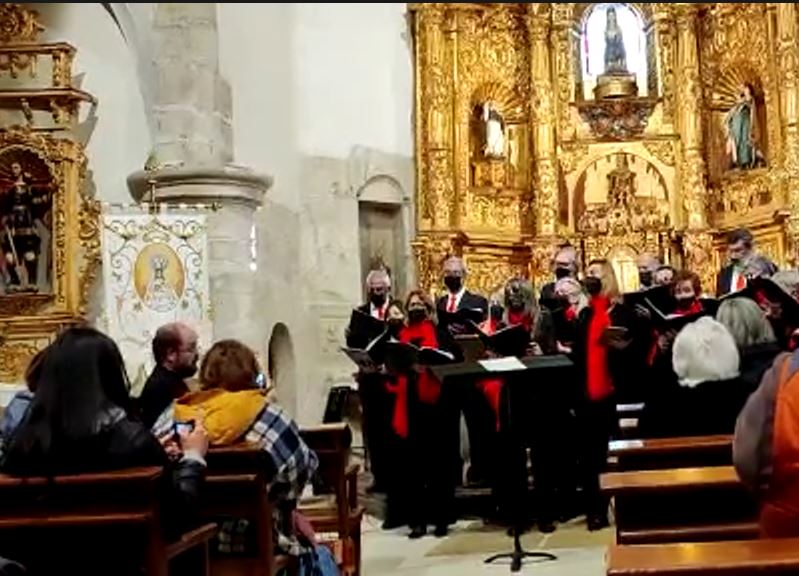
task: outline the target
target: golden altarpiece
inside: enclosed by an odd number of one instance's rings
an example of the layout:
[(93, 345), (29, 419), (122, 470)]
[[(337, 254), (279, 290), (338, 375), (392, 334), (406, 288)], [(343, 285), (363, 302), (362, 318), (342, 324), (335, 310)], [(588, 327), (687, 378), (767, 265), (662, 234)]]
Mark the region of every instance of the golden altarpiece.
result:
[(654, 3), (600, 4), (563, 3), (549, 4), (412, 3), (416, 80), (417, 234), (414, 246), (420, 283), (428, 289), (438, 287), (441, 261), (448, 254), (464, 255), (470, 269), (470, 286), (489, 294), (512, 275), (532, 276), (539, 283), (548, 280), (552, 247), (567, 240), (580, 249), (581, 259), (610, 258), (627, 289), (636, 288), (635, 256), (644, 251), (658, 253), (664, 261), (697, 270), (709, 292), (724, 255), (724, 236), (742, 225), (754, 232), (759, 248), (781, 265), (794, 262), (794, 244), (799, 235), (799, 45), (796, 4)]
[(15, 4), (1, 4), (0, 9), (0, 120), (0, 383), (19, 383), (31, 356), (50, 342), (59, 329), (82, 322), (99, 258), (98, 204), (82, 194), (86, 162), (83, 146), (76, 137), (81, 102), (95, 102), (90, 95), (73, 85), (72, 68), (75, 50), (70, 44), (38, 42), (38, 37), (43, 30), (36, 12)]

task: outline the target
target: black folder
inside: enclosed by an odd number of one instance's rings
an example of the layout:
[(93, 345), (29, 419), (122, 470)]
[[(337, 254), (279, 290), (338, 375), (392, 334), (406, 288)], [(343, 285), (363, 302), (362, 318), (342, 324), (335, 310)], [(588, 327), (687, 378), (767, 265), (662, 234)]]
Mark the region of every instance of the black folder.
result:
[(375, 371), (385, 360), (386, 346), (390, 338), (388, 330), (384, 328), (383, 332), (377, 337), (372, 340), (365, 348), (346, 347), (340, 348), (361, 370), (368, 371)]
[(404, 373), (414, 369), (415, 366), (433, 366), (455, 362), (454, 354), (436, 348), (424, 347), (418, 347), (412, 344), (394, 341), (390, 341), (385, 344), (385, 364), (388, 369), (393, 372)]
[(471, 323), (472, 328), (475, 330), (477, 335), (487, 349), (500, 356), (523, 356), (529, 346), (532, 338), (526, 328), (522, 325), (512, 325), (499, 330), (492, 334), (488, 334), (481, 330), (475, 323)]
[(648, 310), (653, 304), (657, 310), (664, 311), (674, 310), (675, 305), (675, 301), (671, 292), (671, 286), (659, 286), (635, 292), (625, 293), (622, 299), (627, 306), (634, 307), (638, 305), (646, 307)]
[(453, 326), (466, 327), (472, 323), (479, 324), (485, 320), (486, 312), (479, 308), (461, 308), (454, 312), (448, 312), (440, 307), (437, 312), (439, 326), (446, 327)]
[(351, 314), (347, 337), (347, 345), (351, 348), (365, 348), (377, 338), (384, 333), (387, 324), (382, 320), (374, 317), (357, 309), (353, 309)]
[(702, 311), (696, 313), (684, 315), (672, 314), (666, 314), (651, 302), (647, 301), (648, 307), (652, 312), (652, 321), (656, 329), (662, 332), (669, 331), (673, 331), (677, 332), (687, 325), (704, 316), (712, 315), (704, 306)]

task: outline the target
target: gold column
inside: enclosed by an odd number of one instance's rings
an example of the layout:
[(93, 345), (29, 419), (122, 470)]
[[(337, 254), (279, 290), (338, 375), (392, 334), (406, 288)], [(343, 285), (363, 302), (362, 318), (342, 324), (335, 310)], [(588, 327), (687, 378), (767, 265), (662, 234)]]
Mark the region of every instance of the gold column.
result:
[(676, 4), (677, 42), (677, 80), (676, 91), (678, 128), (681, 136), (683, 153), (681, 171), (682, 196), (685, 220), (680, 223), (689, 230), (701, 230), (707, 228), (706, 208), (705, 204), (706, 190), (705, 183), (706, 167), (702, 152), (702, 124), (701, 113), (702, 91), (701, 87), (696, 30), (697, 8), (692, 4)]
[(674, 18), (671, 4), (665, 3), (656, 3), (653, 8), (654, 28), (658, 58), (658, 66), (660, 73), (660, 90), (662, 98), (663, 127), (672, 130), (674, 123), (675, 101), (675, 51), (676, 47)]
[(777, 37), (777, 61), (779, 73), (781, 127), (783, 134), (783, 166), (787, 191), (786, 203), (790, 210), (789, 235), (795, 247), (799, 245), (799, 56), (797, 22), (797, 13), (794, 3), (773, 3), (776, 9)]
[(531, 108), (531, 118), (536, 176), (535, 204), (537, 236), (554, 237), (557, 230), (557, 215), (558, 187), (555, 130), (556, 119), (554, 102), (555, 98), (551, 72), (550, 33), (550, 5), (546, 3), (532, 3), (528, 9), (528, 24), (531, 53), (531, 74), (533, 101)]

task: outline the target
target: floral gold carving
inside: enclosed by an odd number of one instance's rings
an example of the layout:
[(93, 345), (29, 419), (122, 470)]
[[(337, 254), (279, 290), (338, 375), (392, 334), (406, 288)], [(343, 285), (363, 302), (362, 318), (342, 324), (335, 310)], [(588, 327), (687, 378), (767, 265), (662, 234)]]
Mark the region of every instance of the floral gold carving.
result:
[(712, 293), (715, 289), (715, 281), (717, 270), (717, 264), (713, 257), (713, 238), (711, 234), (707, 233), (687, 233), (683, 240), (685, 260), (685, 267), (695, 272), (699, 275), (703, 289), (706, 293)]
[(672, 141), (664, 140), (644, 141), (644, 146), (648, 152), (658, 160), (667, 166), (674, 166), (676, 161), (674, 144)]
[(576, 142), (562, 143), (560, 152), (558, 154), (558, 159), (560, 163), (561, 170), (566, 174), (570, 173), (577, 169), (580, 163), (585, 159), (589, 152), (589, 148), (587, 144)]
[(581, 117), (589, 126), (593, 134), (596, 138), (608, 140), (626, 140), (639, 136), (646, 130), (648, 123), (656, 104), (656, 100), (651, 98), (626, 98), (615, 100), (600, 100), (580, 102), (577, 106)]
[(44, 29), (39, 22), (39, 13), (20, 4), (8, 3), (0, 4), (0, 43), (6, 44), (11, 42), (28, 43), (36, 42), (39, 34)]
[(5, 382), (15, 381), (17, 375), (24, 372), (32, 357), (37, 353), (38, 349), (35, 345), (28, 343), (16, 343), (14, 344), (6, 344), (0, 345), (0, 381)]

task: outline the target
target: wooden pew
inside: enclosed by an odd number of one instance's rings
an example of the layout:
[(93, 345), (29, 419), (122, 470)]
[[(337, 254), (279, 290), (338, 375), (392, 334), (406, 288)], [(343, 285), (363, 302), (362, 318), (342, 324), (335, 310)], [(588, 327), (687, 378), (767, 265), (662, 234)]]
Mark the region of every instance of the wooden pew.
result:
[(276, 555), (274, 545), (273, 507), (268, 498), (267, 483), (274, 473), (274, 466), (270, 457), (261, 447), (246, 443), (240, 443), (234, 445), (210, 448), (205, 458), (208, 464), (206, 484), (201, 505), (201, 516), (209, 520), (230, 519), (245, 519), (251, 522), (256, 546), (250, 555), (234, 554), (216, 554), (211, 556), (211, 575), (216, 576), (272, 576), (284, 567), (293, 573), (297, 570), (292, 559), (286, 555)]
[(614, 471), (625, 471), (712, 466), (728, 466), (732, 464), (732, 435), (727, 435), (714, 436), (648, 439), (642, 440), (618, 440), (609, 442), (609, 460)]
[(609, 473), (601, 476), (601, 487), (604, 494), (613, 498), (616, 524), (617, 544), (636, 544), (748, 539), (757, 537), (757, 505), (753, 497), (739, 480), (734, 469), (727, 467), (690, 468)]
[(105, 472), (47, 478), (22, 478), (0, 475), (0, 555), (23, 564), (31, 576), (66, 573), (95, 574), (141, 574), (142, 568), (147, 576), (167, 576), (170, 561), (178, 556), (193, 563), (180, 565), (198, 576), (208, 574), (208, 543), (217, 530), (213, 524), (203, 526), (183, 535), (177, 542), (167, 543), (164, 538), (160, 513), (160, 487), (162, 470), (159, 466)]
[(308, 446), (318, 455), (319, 467), (314, 487), (314, 494), (327, 494), (331, 497), (327, 503), (308, 505), (300, 502), (300, 511), (309, 518), (315, 530), (321, 533), (337, 533), (344, 550), (344, 572), (359, 576), (361, 560), (361, 526), (364, 510), (357, 502), (357, 475), (360, 467), (349, 464), (349, 459), (352, 436), (348, 425), (344, 423), (332, 423), (301, 430), (301, 435)]
[(780, 540), (763, 540), (634, 546), (611, 546), (606, 557), (607, 576), (674, 576), (697, 575), (728, 576), (750, 576), (754, 574), (766, 576), (795, 575), (799, 573), (799, 539), (784, 539)]

